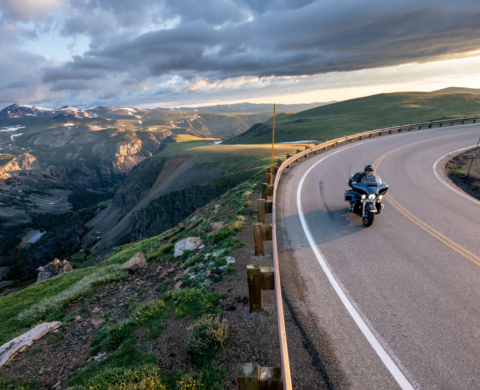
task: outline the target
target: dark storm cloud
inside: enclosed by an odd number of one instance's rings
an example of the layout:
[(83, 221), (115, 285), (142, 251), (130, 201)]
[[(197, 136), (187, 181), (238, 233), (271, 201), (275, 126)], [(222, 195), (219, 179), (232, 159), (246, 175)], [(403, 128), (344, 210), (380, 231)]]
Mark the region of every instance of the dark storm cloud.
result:
[[(345, 71), (400, 64), (415, 61), (430, 61), (444, 55), (480, 49), (480, 3), (464, 1), (452, 6), (452, 1), (404, 2), (396, 4), (373, 1), (332, 2), (328, 1), (279, 3), (279, 10), (272, 9), (269, 2), (206, 2), (196, 8), (193, 2), (164, 3), (172, 16), (176, 13), (183, 19), (176, 28), (149, 32), (132, 39), (93, 49), (62, 67), (46, 71), (43, 81), (54, 83), (66, 79), (104, 77), (107, 70), (110, 74), (123, 73), (142, 79), (174, 73), (187, 78), (196, 75), (221, 79), (249, 75), (262, 77), (272, 76), (309, 75), (334, 71)], [(251, 11), (251, 21), (239, 20), (238, 15), (247, 16)], [(228, 23), (220, 28), (214, 26)], [(91, 64), (102, 64), (96, 68)], [(228, 4), (221, 8), (220, 3)]]
[[(46, 0), (0, 0), (3, 24), (17, 20), (34, 24), (31, 34), (55, 27), (62, 36), (75, 38), (82, 36), (90, 38), (90, 50), (59, 66), (35, 57), (36, 82), (56, 93), (63, 91), (91, 91), (92, 96), (106, 98), (124, 93), (145, 95), (144, 90), (153, 95), (160, 90), (164, 94), (178, 94), (180, 90), (192, 90), (200, 78), (210, 83), (238, 77), (298, 76), (383, 67), (414, 62), (427, 62), (480, 49), (480, 5), (478, 1), (465, 0), (454, 3), (450, 0), (402, 1), (352, 0), (348, 1), (274, 0), (181, 0), (72, 0), (68, 1)], [(10, 80), (11, 85), (21, 85), (19, 80)], [(23, 4), (33, 4), (31, 12)], [(167, 82), (174, 79), (176, 87)]]

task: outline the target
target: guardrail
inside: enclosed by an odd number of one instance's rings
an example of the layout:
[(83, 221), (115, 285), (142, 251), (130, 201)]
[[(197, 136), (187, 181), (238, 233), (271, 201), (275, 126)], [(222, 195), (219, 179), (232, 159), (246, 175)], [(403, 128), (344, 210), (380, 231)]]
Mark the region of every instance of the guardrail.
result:
[[(313, 146), (302, 151), (298, 149), (294, 155), (287, 154), (285, 161), (277, 160), (277, 165), (273, 171), (274, 175), (271, 181), (269, 173), (265, 174), (265, 181), (262, 185), (262, 199), (258, 199), (258, 222), (253, 225), (255, 248), (255, 255), (264, 255), (264, 241), (272, 241), (273, 259), (274, 267), (261, 267), (257, 265), (249, 265), (247, 269), (250, 304), (250, 311), (254, 312), (262, 309), (262, 290), (275, 290), (275, 294), (281, 363), (281, 368), (263, 368), (254, 363), (238, 364), (237, 374), (238, 388), (242, 390), (252, 390), (277, 389), (292, 390), (292, 384), (285, 325), (283, 303), (282, 299), (276, 233), (276, 193), (283, 170), (290, 167), (293, 162), (299, 162), (302, 157), (307, 158), (312, 153), (317, 154), (322, 149), (326, 151), (329, 147), (335, 148), (338, 144), (365, 138), (371, 138), (375, 135), (391, 134), (395, 131), (400, 132), (404, 131), (419, 130), (423, 127), (437, 125), (441, 127), (445, 124), (464, 123), (468, 121), (476, 122), (480, 117), (466, 117), (464, 118), (432, 121), (396, 126), (357, 133), (349, 136), (345, 136), (321, 143), (317, 143)], [(267, 212), (272, 214), (272, 225), (265, 225)], [(274, 184), (269, 186), (270, 181)]]

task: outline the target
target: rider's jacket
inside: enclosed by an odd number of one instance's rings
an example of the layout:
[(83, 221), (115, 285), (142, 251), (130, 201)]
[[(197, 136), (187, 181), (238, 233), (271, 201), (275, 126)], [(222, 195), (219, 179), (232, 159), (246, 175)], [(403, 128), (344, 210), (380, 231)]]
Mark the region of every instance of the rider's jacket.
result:
[(382, 182), (381, 178), (377, 175), (368, 175), (364, 172), (358, 172), (351, 178), (351, 182), (361, 183), (359, 182), (370, 183), (374, 182), (378, 183), (382, 183)]

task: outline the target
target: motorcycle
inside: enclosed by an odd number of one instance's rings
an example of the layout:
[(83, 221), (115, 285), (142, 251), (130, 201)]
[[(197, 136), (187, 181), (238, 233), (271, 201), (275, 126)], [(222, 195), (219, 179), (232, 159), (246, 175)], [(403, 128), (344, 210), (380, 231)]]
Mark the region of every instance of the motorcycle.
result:
[(374, 221), (375, 214), (380, 214), (384, 207), (382, 203), (383, 196), (385, 195), (389, 187), (387, 184), (374, 182), (363, 182), (357, 183), (348, 178), (348, 184), (353, 190), (345, 190), (345, 201), (349, 202), (350, 206), (350, 212), (362, 217), (363, 226), (368, 227), (372, 225)]

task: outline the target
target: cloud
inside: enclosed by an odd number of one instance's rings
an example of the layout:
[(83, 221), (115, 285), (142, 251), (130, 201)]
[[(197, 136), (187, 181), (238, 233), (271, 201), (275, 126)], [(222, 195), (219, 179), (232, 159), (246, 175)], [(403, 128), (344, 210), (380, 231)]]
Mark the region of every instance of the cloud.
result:
[[(80, 36), (90, 38), (90, 49), (62, 64), (45, 63), (37, 58), (36, 79), (49, 96), (74, 96), (89, 99), (121, 99), (123, 93), (146, 102), (155, 99), (214, 93), (217, 97), (221, 91), (241, 90), (246, 84), (257, 90), (275, 85), (291, 85), (293, 78), (339, 72), (348, 72), (413, 63), (423, 63), (461, 56), (480, 49), (480, 2), (471, 0), (462, 0), (454, 4), (449, 0), (436, 0), (389, 2), (374, 0), (357, 1), (311, 0), (206, 0), (199, 6), (197, 1), (153, 0), (70, 0), (62, 2), (62, 7), (54, 0), (38, 0), (30, 11), (16, 5), (15, 0), (0, 0), (3, 23), (9, 23), (13, 20), (30, 21), (36, 26), (32, 33), (44, 27), (44, 16), (56, 11), (55, 27), (61, 36), (74, 38)], [(24, 5), (33, 0), (20, 0)]]

